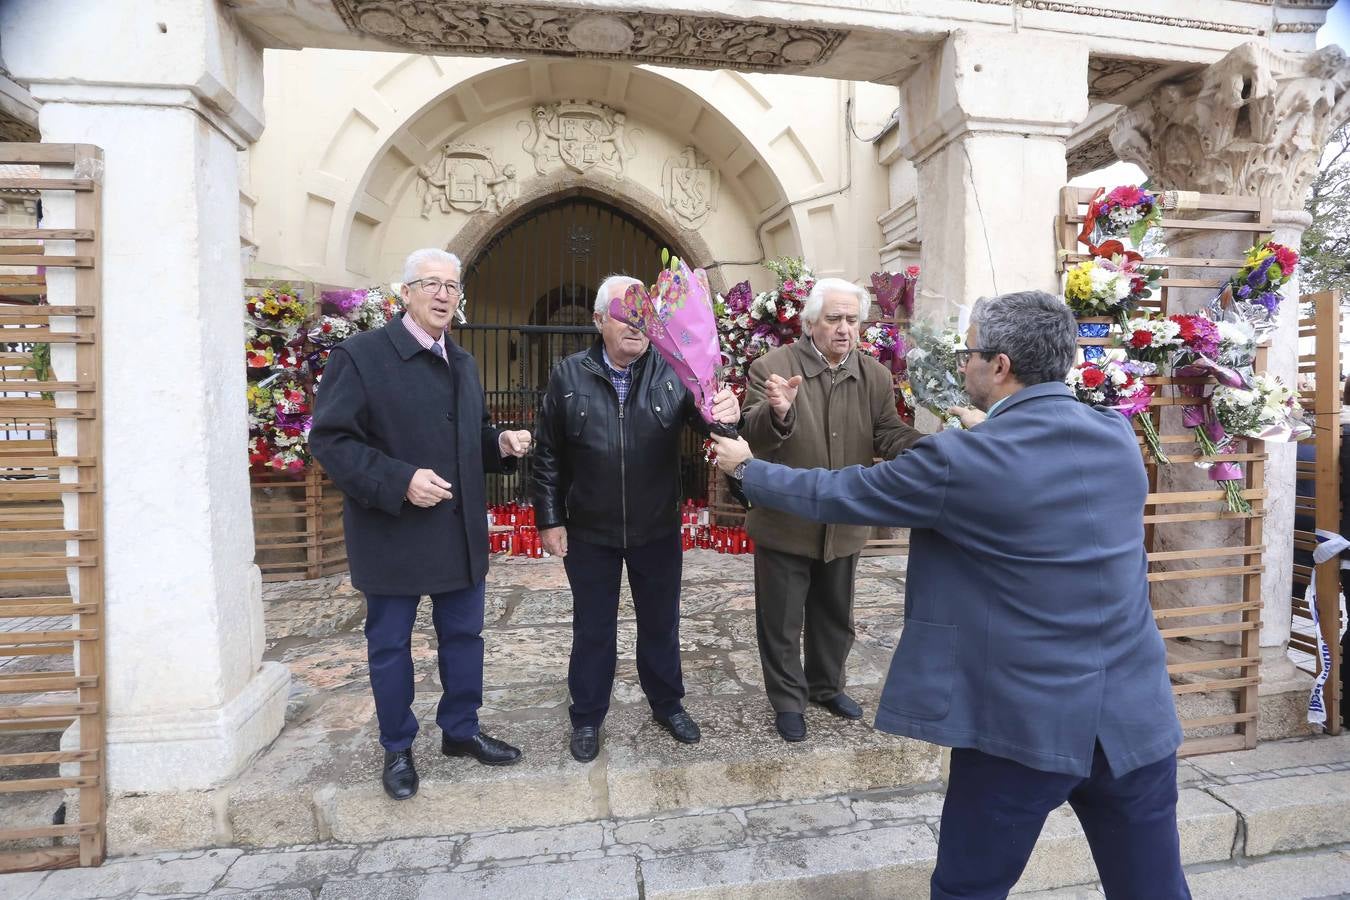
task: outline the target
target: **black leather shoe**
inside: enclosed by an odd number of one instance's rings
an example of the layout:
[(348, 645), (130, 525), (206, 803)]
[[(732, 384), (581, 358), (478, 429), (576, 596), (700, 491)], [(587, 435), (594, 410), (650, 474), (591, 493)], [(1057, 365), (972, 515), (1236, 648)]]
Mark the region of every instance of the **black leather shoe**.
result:
[(581, 726), (573, 729), (570, 744), (570, 752), (577, 761), (584, 763), (594, 760), (598, 754), (600, 743), (598, 728), (593, 726)]
[(419, 777), (415, 768), (411, 748), (400, 751), (385, 751), (382, 781), (386, 795), (395, 800), (408, 799), (417, 793), (419, 785)]
[(860, 705), (846, 694), (840, 693), (826, 701), (818, 702), (818, 705), (823, 706), (835, 716), (850, 720), (862, 719), (863, 711)]
[(522, 758), (521, 751), (517, 748), (480, 732), (470, 739), (455, 741), (443, 734), (441, 749), (444, 756), (471, 756), (483, 765), (500, 766), (512, 765)]
[(794, 712), (778, 712), (776, 716), (776, 727), (781, 737), (788, 742), (799, 742), (806, 739), (806, 726), (804, 714)]
[(654, 720), (678, 741), (685, 744), (695, 744), (701, 740), (701, 732), (698, 726), (684, 710), (681, 710), (664, 719), (654, 716)]

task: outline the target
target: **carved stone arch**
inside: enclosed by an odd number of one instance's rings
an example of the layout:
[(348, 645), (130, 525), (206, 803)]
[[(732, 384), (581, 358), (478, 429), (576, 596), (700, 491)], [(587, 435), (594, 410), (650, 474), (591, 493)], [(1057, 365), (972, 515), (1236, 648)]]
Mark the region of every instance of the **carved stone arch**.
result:
[[(658, 195), (633, 181), (616, 179), (593, 171), (583, 175), (565, 169), (528, 180), (521, 184), (519, 198), (504, 211), (496, 215), (481, 214), (474, 217), (449, 240), (445, 248), (460, 258), (466, 268), (472, 265), (494, 236), (517, 221), (530, 215), (538, 208), (561, 197), (572, 196), (588, 196), (614, 206), (641, 221), (658, 234), (669, 236), (674, 245), (671, 251), (694, 266), (706, 265), (717, 259), (699, 231), (684, 228), (669, 214)], [(713, 291), (721, 293), (726, 290), (725, 280), (718, 267), (708, 271), (709, 284)]]
[[(366, 223), (374, 253), (378, 253), (391, 212), (404, 191), (412, 189), (425, 148), (460, 141), (480, 124), (515, 110), (557, 100), (561, 95), (556, 88), (542, 89), (559, 63), (535, 60), (514, 63), (427, 83), (399, 103), (408, 113), (382, 122), (368, 152), (361, 152), (360, 175), (350, 180), (350, 189), (331, 196), (317, 189), (307, 195), (332, 204), (330, 227), (317, 268), (336, 281), (352, 256), (356, 221)], [(629, 117), (660, 122), (675, 119), (700, 122), (700, 153), (719, 145), (724, 151), (712, 155), (712, 164), (721, 168), (722, 195), (738, 191), (751, 217), (746, 219), (747, 233), (764, 253), (764, 234), (784, 215), (797, 242), (805, 243), (805, 221), (789, 203), (789, 190), (764, 138), (771, 130), (761, 123), (736, 120), (711, 96), (660, 72), (634, 67), (614, 83), (625, 85), (623, 97), (606, 96), (606, 102), (618, 104)], [(699, 233), (674, 220), (660, 194), (659, 181), (650, 190), (629, 179), (622, 185), (593, 167), (582, 176), (570, 171), (542, 177), (558, 179), (559, 186), (536, 197), (574, 185), (592, 185), (601, 197), (639, 215), (688, 248), (689, 259), (709, 264), (717, 259)], [(499, 224), (512, 221), (531, 198), (523, 182), (519, 193), (502, 212), (476, 212), (449, 244), (453, 247), (478, 247)], [(473, 113), (455, 119), (452, 128), (415, 138), (419, 121), (450, 106)], [(709, 270), (710, 283), (720, 291), (726, 278), (715, 268)], [(530, 89), (512, 94), (509, 86), (521, 83), (521, 74), (529, 74)], [(484, 104), (483, 96), (510, 96), (501, 103)], [(665, 106), (656, 106), (653, 97), (660, 97)], [(745, 258), (744, 249), (730, 256)]]

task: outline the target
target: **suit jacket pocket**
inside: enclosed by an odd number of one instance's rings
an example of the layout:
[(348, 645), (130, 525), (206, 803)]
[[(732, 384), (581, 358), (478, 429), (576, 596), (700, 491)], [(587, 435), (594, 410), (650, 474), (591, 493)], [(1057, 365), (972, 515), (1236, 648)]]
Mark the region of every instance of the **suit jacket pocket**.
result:
[(892, 713), (919, 719), (940, 719), (946, 716), (950, 708), (956, 671), (957, 626), (925, 622), (911, 619), (904, 624), (898, 649), (893, 657), (880, 704)]

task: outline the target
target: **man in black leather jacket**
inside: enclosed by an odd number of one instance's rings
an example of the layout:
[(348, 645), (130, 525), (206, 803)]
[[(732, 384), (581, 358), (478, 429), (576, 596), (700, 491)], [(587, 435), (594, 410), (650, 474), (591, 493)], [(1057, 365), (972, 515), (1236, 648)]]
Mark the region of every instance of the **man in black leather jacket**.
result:
[[(621, 569), (626, 563), (637, 623), (636, 659), (639, 678), (657, 723), (683, 743), (698, 743), (701, 731), (681, 705), (684, 692), (679, 653), (679, 596), (682, 562), (679, 510), (680, 437), (685, 422), (706, 434), (707, 429), (689, 391), (640, 331), (608, 316), (610, 301), (638, 280), (616, 274), (605, 279), (597, 292), (594, 319), (601, 336), (590, 349), (567, 357), (553, 370), (538, 424), (533, 472), (535, 515), (545, 551), (563, 558), (573, 596), (573, 638), (569, 668), (571, 752), (578, 761), (589, 762), (599, 753), (599, 729), (608, 710), (616, 665), (617, 618)], [(739, 404), (728, 389), (717, 394), (714, 417), (732, 424), (739, 420)]]

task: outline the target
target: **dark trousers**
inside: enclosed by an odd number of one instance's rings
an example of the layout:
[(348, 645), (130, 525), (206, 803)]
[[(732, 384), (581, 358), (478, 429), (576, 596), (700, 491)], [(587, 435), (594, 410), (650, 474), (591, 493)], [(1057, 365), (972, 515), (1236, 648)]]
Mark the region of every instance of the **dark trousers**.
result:
[(852, 606), (857, 554), (826, 562), (757, 546), (754, 561), (757, 638), (767, 695), (775, 712), (804, 712), (808, 701), (826, 702), (843, 691), (845, 684), (845, 664), (854, 640)]
[(569, 538), (564, 564), (573, 596), (573, 635), (568, 680), (572, 703), (569, 711), (573, 727), (600, 726), (608, 710), (616, 668), (618, 608), (621, 570), (626, 563), (637, 624), (636, 662), (639, 680), (655, 715), (664, 719), (679, 711), (684, 694), (678, 636), (682, 549), (678, 531), (669, 536), (633, 548), (610, 547)]
[[(479, 732), (477, 712), (482, 703), (484, 582), (461, 590), (431, 595), (432, 619), (438, 642), (438, 664), (442, 693), (435, 720), (445, 734), (456, 741), (471, 738)], [(367, 612), (365, 627), (371, 683), (382, 745), (393, 752), (411, 747), (419, 725), (410, 708), (414, 697), (414, 672), (411, 651), (411, 637), (420, 597), (415, 596), (366, 594)]]
[(1091, 775), (1086, 778), (1042, 771), (972, 749), (954, 749), (941, 823), (937, 863), (931, 882), (931, 898), (1004, 898), (1019, 879), (1048, 814), (1067, 800), (1086, 834), (1107, 900), (1188, 900), (1190, 895), (1181, 866), (1176, 811), (1176, 759), (1174, 755), (1114, 778), (1100, 746), (1096, 747)]

